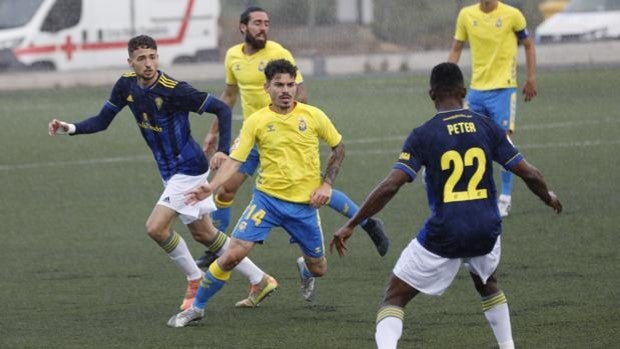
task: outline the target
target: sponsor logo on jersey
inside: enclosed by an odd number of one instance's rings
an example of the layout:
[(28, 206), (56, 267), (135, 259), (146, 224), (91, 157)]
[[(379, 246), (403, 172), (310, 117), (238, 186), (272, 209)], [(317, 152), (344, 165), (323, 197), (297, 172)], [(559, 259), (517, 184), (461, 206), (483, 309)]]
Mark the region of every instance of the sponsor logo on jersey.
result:
[(405, 152), (401, 152), (399, 156), (399, 160), (409, 161), (411, 156), (410, 153)]
[(129, 103), (134, 102), (132, 95), (130, 94), (126, 99), (127, 102)]

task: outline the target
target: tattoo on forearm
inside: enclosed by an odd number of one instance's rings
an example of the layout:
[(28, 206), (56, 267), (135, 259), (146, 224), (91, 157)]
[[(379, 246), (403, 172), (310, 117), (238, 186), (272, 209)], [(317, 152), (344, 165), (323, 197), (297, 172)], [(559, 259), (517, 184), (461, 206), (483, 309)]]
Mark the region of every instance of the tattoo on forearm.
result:
[(329, 158), (328, 157), (327, 166), (323, 178), (323, 182), (327, 183), (331, 185), (333, 184), (336, 178), (344, 158), (344, 145), (340, 144), (333, 148)]

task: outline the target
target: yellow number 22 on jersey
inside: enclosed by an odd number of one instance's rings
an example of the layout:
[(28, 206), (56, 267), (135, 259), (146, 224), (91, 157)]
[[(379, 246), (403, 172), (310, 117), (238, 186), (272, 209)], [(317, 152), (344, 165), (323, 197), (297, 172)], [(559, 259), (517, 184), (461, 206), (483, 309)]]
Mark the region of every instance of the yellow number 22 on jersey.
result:
[[(488, 194), (486, 189), (477, 189), (478, 185), (482, 179), (485, 171), (486, 161), (486, 157), (484, 152), (481, 148), (473, 147), (466, 151), (463, 158), (456, 150), (450, 150), (444, 153), (441, 158), (441, 170), (453, 170), (444, 186), (443, 199), (444, 203), (483, 199), (487, 198)], [(473, 175), (469, 180), (467, 187), (467, 191), (453, 191), (463, 174), (464, 166), (473, 166), (475, 158), (477, 161), (477, 166)]]

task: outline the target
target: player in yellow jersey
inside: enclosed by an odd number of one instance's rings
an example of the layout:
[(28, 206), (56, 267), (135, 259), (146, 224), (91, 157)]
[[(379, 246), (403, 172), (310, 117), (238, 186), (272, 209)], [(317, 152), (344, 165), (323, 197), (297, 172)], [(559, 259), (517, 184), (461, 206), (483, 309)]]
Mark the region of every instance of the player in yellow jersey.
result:
[[(268, 39), (268, 33), (270, 25), (269, 17), (266, 11), (258, 7), (249, 7), (241, 14), (239, 30), (244, 35), (244, 42), (231, 47), (227, 52), (225, 57), (226, 79), (226, 86), (220, 99), (233, 108), (239, 95), (240, 96), (244, 119), (258, 110), (269, 105), (270, 101), (269, 95), (264, 91), (265, 76), (263, 72), (266, 65), (269, 61), (277, 59), (285, 59), (295, 64), (295, 60), (289, 51), (277, 43)], [(215, 199), (219, 209), (212, 214), (214, 224), (222, 231), (226, 231), (231, 218), (231, 206), (237, 191), (248, 177), (253, 176), (259, 166), (259, 155), (254, 149), (249, 157), (239, 170), (221, 189)], [(372, 240), (381, 256), (386, 255), (390, 241), (384, 231), (383, 222), (378, 219), (369, 218), (360, 224)], [(354, 215), (359, 207), (346, 194), (334, 189), (328, 204), (331, 208), (348, 217)], [(214, 122), (211, 129), (204, 142), (204, 148), (209, 158), (217, 143), (218, 123)], [(303, 103), (307, 103), (307, 96), (303, 83), (303, 76), (298, 71), (296, 79), (297, 89), (295, 99)], [(208, 252), (196, 261), (200, 267), (207, 267), (214, 258)]]
[[(291, 241), (298, 244), (303, 255), (297, 261), (302, 283), (301, 291), (305, 300), (312, 300), (315, 289), (315, 278), (325, 275), (327, 264), (324, 251), (324, 244), (318, 208), (329, 202), (333, 184), (344, 158), (344, 147), (341, 136), (328, 117), (320, 109), (294, 100), (297, 87), (295, 80), (297, 68), (287, 60), (279, 59), (268, 63), (265, 69), (266, 80), (265, 89), (270, 96), (271, 104), (250, 116), (243, 124), (236, 148), (221, 166), (209, 184), (200, 186), (186, 194), (186, 202), (191, 205), (199, 202), (218, 190), (236, 173), (256, 145), (259, 153), (261, 166), (252, 199), (234, 229), (228, 249), (210, 266), (196, 295), (196, 299), (190, 308), (172, 317), (167, 324), (172, 327), (182, 327), (203, 317), (205, 305), (227, 281), (233, 268), (248, 255), (256, 243), (261, 243), (266, 240), (272, 228), (281, 227), (290, 235)], [(332, 149), (323, 177), (320, 170), (319, 140), (323, 140)]]
[[(520, 42), (525, 48), (527, 78), (522, 91), (526, 102), (532, 100), (536, 95), (536, 56), (534, 43), (528, 32), (525, 18), (519, 10), (496, 0), (480, 0), (477, 4), (462, 8), (457, 18), (453, 43), (448, 58), (448, 62), (458, 63), (465, 41), (469, 42), (471, 54), (471, 63), (472, 77), (467, 98), (468, 106), (471, 110), (490, 117), (509, 134), (514, 133), (517, 95), (517, 46)], [(501, 169), (501, 193), (498, 199), (498, 209), (502, 217), (507, 216), (511, 208), (512, 172)]]

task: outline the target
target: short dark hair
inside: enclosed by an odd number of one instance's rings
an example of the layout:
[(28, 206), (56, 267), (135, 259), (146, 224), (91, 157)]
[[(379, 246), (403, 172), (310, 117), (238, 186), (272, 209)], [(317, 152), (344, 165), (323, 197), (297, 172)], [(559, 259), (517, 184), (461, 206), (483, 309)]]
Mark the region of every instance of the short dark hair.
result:
[(267, 65), (264, 70), (265, 75), (267, 81), (271, 81), (275, 75), (281, 73), (285, 73), (290, 74), (291, 77), (296, 78), (298, 68), (289, 61), (285, 59), (279, 59), (277, 60), (271, 60)]
[(128, 52), (130, 57), (134, 51), (141, 48), (148, 48), (152, 49), (157, 50), (157, 44), (155, 40), (151, 37), (146, 35), (138, 35), (138, 36), (131, 38), (128, 43)]
[(460, 96), (465, 88), (463, 75), (458, 65), (453, 63), (446, 62), (436, 65), (432, 70), (430, 81), (430, 86), (437, 96), (446, 97), (450, 95), (455, 95)]
[(250, 6), (243, 11), (240, 16), (240, 23), (247, 25), (249, 22), (250, 17), (251, 13), (256, 12), (263, 12), (267, 13), (263, 8), (256, 6)]

